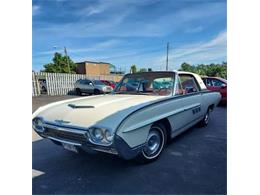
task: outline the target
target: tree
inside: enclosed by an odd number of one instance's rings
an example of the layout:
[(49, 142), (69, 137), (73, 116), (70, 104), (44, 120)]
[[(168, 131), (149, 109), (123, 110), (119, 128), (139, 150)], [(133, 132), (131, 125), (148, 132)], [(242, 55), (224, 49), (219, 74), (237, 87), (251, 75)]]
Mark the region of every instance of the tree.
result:
[(147, 72), (147, 69), (145, 68), (140, 68), (138, 72)]
[(227, 64), (226, 62), (222, 62), (222, 64), (215, 64), (213, 63), (208, 65), (202, 64), (196, 66), (192, 65), (189, 64), (184, 62), (185, 63), (181, 64), (181, 68), (178, 70), (192, 72), (204, 76), (202, 75), (209, 76), (225, 78), (226, 80), (227, 76)]
[[(58, 73), (76, 73), (76, 67), (77, 67), (75, 63), (71, 60), (69, 56), (68, 55), (68, 59), (60, 53), (56, 52), (52, 60), (53, 62), (44, 65), (44, 69), (43, 72)], [(69, 64), (69, 68), (68, 66)]]
[(136, 73), (137, 72), (137, 68), (136, 65), (132, 65), (130, 69), (130, 73)]
[(180, 69), (181, 71), (194, 72), (195, 71), (193, 66), (185, 62), (181, 64), (181, 68)]

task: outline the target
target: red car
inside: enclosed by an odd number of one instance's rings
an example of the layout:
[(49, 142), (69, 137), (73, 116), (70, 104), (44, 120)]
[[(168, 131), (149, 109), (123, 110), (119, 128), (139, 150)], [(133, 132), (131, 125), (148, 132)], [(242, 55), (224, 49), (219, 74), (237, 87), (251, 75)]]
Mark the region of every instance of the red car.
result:
[(215, 91), (221, 92), (220, 93), (222, 97), (221, 98), (221, 103), (226, 103), (227, 101), (227, 80), (224, 79), (219, 77), (202, 77), (202, 79), (208, 90)]
[(103, 82), (105, 85), (110, 86), (114, 89), (116, 85), (117, 84), (113, 81), (103, 80), (100, 81)]

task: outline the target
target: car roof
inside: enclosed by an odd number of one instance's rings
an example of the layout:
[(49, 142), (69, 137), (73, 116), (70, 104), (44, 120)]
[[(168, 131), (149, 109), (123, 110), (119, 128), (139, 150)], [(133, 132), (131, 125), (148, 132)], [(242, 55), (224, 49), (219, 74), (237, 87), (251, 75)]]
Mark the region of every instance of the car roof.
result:
[(177, 71), (173, 70), (175, 71), (157, 71), (145, 72), (130, 74), (130, 73), (125, 75), (125, 76), (130, 75), (140, 75), (149, 73), (151, 74), (166, 73), (181, 74), (187, 74), (191, 75), (196, 78), (201, 89), (202, 90), (206, 89), (206, 87), (201, 78), (198, 74), (190, 72), (182, 71)]
[(175, 70), (171, 71), (157, 71), (143, 72), (129, 73), (125, 75), (136, 74), (140, 75), (149, 73), (151, 74), (164, 73), (174, 73), (183, 74), (187, 74), (198, 75), (198, 74), (190, 72), (182, 71), (178, 71)]
[(218, 79), (222, 81), (227, 82), (227, 80), (223, 78), (219, 77), (215, 77), (207, 76), (201, 76), (201, 78), (207, 78)]
[(129, 73), (125, 75), (134, 75), (132, 74), (138, 75), (147, 74), (151, 74), (166, 73), (175, 73), (175, 71), (151, 71), (147, 72), (143, 72)]

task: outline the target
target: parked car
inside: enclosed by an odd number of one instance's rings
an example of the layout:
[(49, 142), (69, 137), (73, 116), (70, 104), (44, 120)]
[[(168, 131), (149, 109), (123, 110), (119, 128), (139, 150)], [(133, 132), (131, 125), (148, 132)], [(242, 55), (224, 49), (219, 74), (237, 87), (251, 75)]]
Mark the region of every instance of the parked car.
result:
[(39, 79), (38, 82), (39, 80), (39, 84), (41, 93), (47, 93), (47, 84), (45, 79)]
[(208, 90), (220, 92), (221, 96), (221, 103), (226, 103), (227, 101), (227, 80), (224, 79), (219, 77), (204, 77), (206, 76), (202, 77), (202, 79)]
[(112, 87), (105, 85), (102, 81), (98, 80), (94, 80), (94, 81), (86, 79), (81, 79), (77, 81), (76, 80), (75, 86), (75, 90), (77, 95), (81, 95), (82, 93), (93, 94), (97, 95), (103, 93), (110, 93), (113, 89)]
[(125, 159), (135, 159), (146, 163), (157, 159), (162, 152), (168, 140), (173, 138), (197, 123), (205, 127), (209, 121), (210, 113), (220, 101), (220, 93), (207, 90), (200, 76), (192, 73), (172, 71), (160, 72), (149, 72), (130, 74), (125, 75), (113, 93), (105, 95), (84, 97), (57, 102), (41, 107), (33, 113), (32, 127), (41, 137), (49, 139), (68, 150), (76, 152), (81, 151), (98, 151), (117, 155)]

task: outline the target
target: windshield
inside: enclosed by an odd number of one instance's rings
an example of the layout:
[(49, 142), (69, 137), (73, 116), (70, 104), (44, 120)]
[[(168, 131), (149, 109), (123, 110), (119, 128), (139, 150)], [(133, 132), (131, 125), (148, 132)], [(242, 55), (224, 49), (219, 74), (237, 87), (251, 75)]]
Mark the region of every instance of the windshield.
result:
[(150, 73), (130, 74), (125, 76), (118, 85), (115, 90), (115, 93), (128, 94), (136, 94), (157, 95), (165, 96), (173, 94), (172, 93), (173, 87), (175, 74), (171, 72), (148, 72)]

